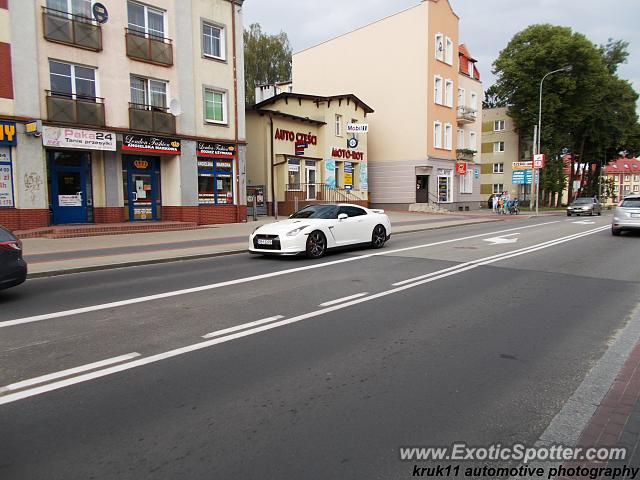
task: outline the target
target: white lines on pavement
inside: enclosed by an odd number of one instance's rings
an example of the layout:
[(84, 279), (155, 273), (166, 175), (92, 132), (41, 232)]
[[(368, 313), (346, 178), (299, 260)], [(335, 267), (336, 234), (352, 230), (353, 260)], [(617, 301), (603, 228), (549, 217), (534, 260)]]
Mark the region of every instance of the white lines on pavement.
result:
[(140, 356), (140, 354), (136, 352), (131, 353), (96, 362), (73, 368), (33, 378), (8, 385), (4, 387), (0, 387), (0, 393), (17, 390), (65, 377), (92, 370), (123, 362), (134, 358)]
[(325, 302), (320, 304), (319, 306), (321, 307), (325, 307), (345, 302), (346, 301), (365, 296), (369, 293), (367, 292), (364, 292), (360, 293), (344, 297), (334, 300)]
[(322, 268), (334, 265), (362, 260), (378, 256), (389, 255), (412, 250), (446, 244), (488, 236), (544, 226), (561, 222), (557, 220), (498, 231), (473, 235), (413, 246), (390, 250), (384, 250), (374, 253), (351, 257), (342, 258), (337, 260), (267, 273), (223, 282), (167, 292), (79, 308), (38, 315), (0, 322), (0, 328), (4, 328), (19, 325), (109, 309), (178, 296), (206, 291), (275, 277), (294, 273)]
[(222, 336), (198, 343), (122, 364), (113, 366), (31, 389), (0, 396), (0, 406), (6, 404), (37, 395), (106, 376), (153, 363), (227, 342), (291, 324), (387, 296), (473, 269), (479, 266), (497, 262), (504, 259), (526, 254), (532, 251), (539, 250), (600, 232), (610, 228), (606, 226), (564, 237), (532, 247), (520, 249), (515, 251), (478, 260), (473, 263), (459, 265), (457, 269), (450, 268), (431, 273), (429, 277), (385, 291), (322, 308), (308, 313), (250, 328), (252, 322), (232, 328), (242, 331)]
[(202, 337), (204, 338), (212, 338), (221, 336), (241, 330), (252, 327), (268, 323), (284, 318), (281, 314), (276, 316), (270, 317), (260, 320), (255, 321), (216, 331), (207, 334)]

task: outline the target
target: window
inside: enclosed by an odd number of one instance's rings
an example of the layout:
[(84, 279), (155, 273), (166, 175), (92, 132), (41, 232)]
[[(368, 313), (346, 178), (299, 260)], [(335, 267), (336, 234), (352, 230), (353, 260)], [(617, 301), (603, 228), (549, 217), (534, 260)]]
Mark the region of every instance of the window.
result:
[(625, 182), (629, 182), (631, 180), (631, 176), (629, 175), (624, 175), (624, 180)]
[(342, 115), (336, 114), (335, 117), (335, 135), (339, 137), (343, 136), (342, 135)]
[(288, 185), (289, 190), (300, 190), (301, 186), (301, 169), (299, 160), (288, 160)]
[(348, 217), (353, 217), (367, 215), (366, 211), (361, 208), (353, 206), (340, 206), (338, 210), (338, 215), (342, 213), (346, 213)]
[(465, 104), (465, 90), (462, 88), (458, 88), (458, 92), (457, 103), (458, 108), (460, 108), (464, 106)]
[(91, 0), (46, 0), (46, 7), (56, 11), (79, 16), (90, 19), (92, 18), (92, 11)]
[(474, 151), (477, 150), (477, 143), (476, 139), (477, 137), (475, 132), (470, 132), (469, 137), (469, 149), (474, 150)]
[(471, 91), (470, 96), (470, 107), (473, 111), (474, 116), (475, 115), (478, 109), (478, 98), (476, 93)]
[(225, 92), (207, 88), (204, 88), (204, 107), (205, 121), (215, 123), (227, 123), (227, 105), (226, 94)]
[(640, 175), (634, 175), (634, 182), (639, 182), (640, 180)]
[(634, 193), (637, 192), (639, 192), (640, 190), (640, 186), (638, 185), (634, 185), (633, 188)]
[(452, 125), (450, 124), (445, 124), (444, 135), (444, 142), (445, 146), (444, 148), (448, 150), (452, 150)]
[(460, 129), (458, 129), (457, 132), (457, 149), (461, 149), (465, 148), (464, 145), (464, 130)]
[(504, 173), (504, 163), (494, 163), (493, 166), (493, 173), (495, 174)]
[(95, 100), (97, 96), (96, 79), (96, 70), (92, 68), (76, 65), (63, 63), (51, 60), (49, 61), (50, 73), (50, 87), (53, 95), (66, 96), (76, 99), (78, 98)]
[(213, 160), (209, 158), (199, 157), (197, 161), (198, 165), (198, 192), (199, 204), (203, 205), (214, 204), (234, 204), (233, 191), (233, 162), (229, 160)]
[(441, 203), (450, 203), (452, 200), (452, 184), (453, 170), (447, 169), (437, 169), (437, 178), (438, 200)]
[(152, 36), (161, 38), (165, 38), (165, 16), (164, 11), (130, 1), (127, 3), (128, 19), (128, 26), (129, 30), (148, 36)]
[(504, 131), (505, 129), (505, 121), (503, 120), (497, 120), (495, 121), (494, 122), (494, 131)]
[(442, 148), (442, 124), (438, 121), (434, 122), (434, 147), (437, 148)]
[(445, 82), (445, 104), (450, 107), (453, 107), (453, 81), (448, 79)]
[(443, 92), (442, 85), (443, 81), (442, 77), (436, 76), (434, 78), (434, 102), (437, 104), (442, 104), (443, 102)]
[(225, 60), (225, 45), (224, 28), (219, 26), (213, 25), (203, 21), (202, 28), (202, 32), (203, 52), (204, 56)]
[(131, 79), (131, 103), (136, 107), (155, 107), (161, 109), (167, 109), (167, 82), (140, 77), (132, 76)]
[(446, 38), (445, 53), (445, 61), (447, 64), (452, 65), (453, 63), (453, 44), (452, 40), (448, 37)]
[(473, 193), (473, 187), (474, 173), (473, 169), (468, 169), (464, 175), (459, 175), (460, 187), (460, 193), (465, 194), (469, 194)]
[(493, 191), (494, 195), (499, 195), (502, 193), (504, 193), (504, 184), (500, 183), (494, 183), (493, 186)]
[(436, 34), (435, 39), (435, 58), (438, 60), (444, 61), (444, 38), (443, 34)]
[(503, 141), (498, 141), (500, 142), (494, 142), (493, 145), (493, 152), (495, 153), (504, 152), (505, 150), (505, 145)]

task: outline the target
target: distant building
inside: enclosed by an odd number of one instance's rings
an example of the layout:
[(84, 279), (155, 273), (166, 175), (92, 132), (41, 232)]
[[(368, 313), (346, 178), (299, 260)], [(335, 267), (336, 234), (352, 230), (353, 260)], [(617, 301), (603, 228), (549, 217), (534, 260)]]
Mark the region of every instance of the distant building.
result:
[(626, 196), (633, 194), (640, 194), (640, 160), (636, 158), (619, 158), (608, 163), (603, 169), (603, 177), (606, 179), (613, 179), (614, 185), (613, 190), (614, 198), (607, 198), (605, 203), (609, 205), (613, 205), (618, 203), (623, 200)]
[(293, 85), (294, 91), (329, 96), (350, 92), (374, 105), (376, 112), (366, 119), (370, 126), (369, 157), (369, 185), (371, 206), (398, 209), (422, 209), (433, 205), (451, 210), (475, 209), (479, 207), (480, 189), (479, 166), (468, 152), (458, 157), (458, 141), (469, 147), (480, 141), (476, 121), (480, 115), (483, 93), (475, 61), (459, 43), (459, 17), (454, 13), (448, 0), (424, 0), (418, 5), (317, 45), (293, 54)]

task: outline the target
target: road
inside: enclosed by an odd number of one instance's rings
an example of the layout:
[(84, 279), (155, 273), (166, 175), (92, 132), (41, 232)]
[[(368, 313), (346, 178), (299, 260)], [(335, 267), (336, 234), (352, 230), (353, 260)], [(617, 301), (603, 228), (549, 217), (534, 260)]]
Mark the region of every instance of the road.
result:
[(551, 217), (485, 224), (396, 236), (381, 250), (358, 249), (332, 254), (320, 261), (240, 255), (38, 279), (0, 295), (0, 479), (166, 478), (213, 479), (371, 479), (410, 478), (413, 464), (398, 460), (400, 446), (441, 446), (460, 440), (475, 445), (522, 442), (533, 445), (633, 314), (640, 297), (639, 235), (610, 236), (608, 216), (590, 218)]

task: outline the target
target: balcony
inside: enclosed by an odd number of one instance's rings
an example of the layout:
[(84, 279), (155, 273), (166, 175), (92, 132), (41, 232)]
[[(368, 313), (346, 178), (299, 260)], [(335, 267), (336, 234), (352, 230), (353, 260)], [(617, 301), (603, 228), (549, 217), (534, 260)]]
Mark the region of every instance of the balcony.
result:
[(460, 161), (471, 162), (473, 162), (475, 157), (476, 151), (471, 149), (457, 149), (456, 152), (456, 159)]
[(97, 97), (90, 97), (57, 92), (47, 91), (47, 119), (52, 122), (97, 127), (102, 127), (106, 126), (105, 117), (104, 99)]
[(60, 43), (94, 51), (102, 51), (102, 29), (100, 25), (95, 23), (89, 18), (43, 7), (43, 27), (44, 37), (48, 40), (56, 43)]
[(148, 132), (174, 134), (176, 131), (176, 124), (175, 117), (169, 112), (168, 108), (164, 108), (141, 104), (129, 103), (129, 109), (130, 129)]
[(126, 43), (126, 52), (127, 56), (133, 59), (163, 66), (169, 67), (173, 65), (173, 50), (172, 41), (166, 38), (160, 37), (129, 29), (125, 29)]
[(475, 122), (477, 118), (477, 111), (469, 107), (463, 106), (459, 106), (457, 109), (457, 124), (466, 124)]

